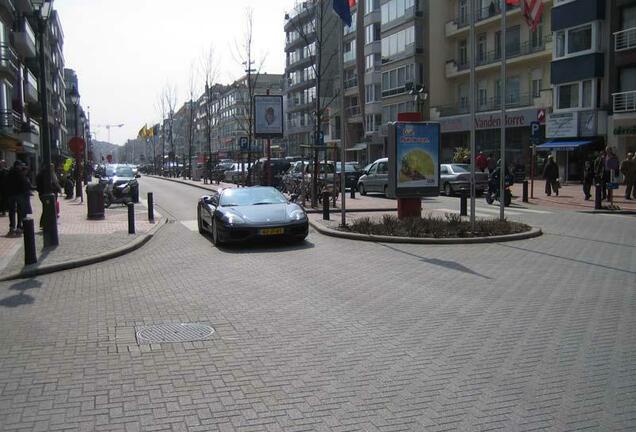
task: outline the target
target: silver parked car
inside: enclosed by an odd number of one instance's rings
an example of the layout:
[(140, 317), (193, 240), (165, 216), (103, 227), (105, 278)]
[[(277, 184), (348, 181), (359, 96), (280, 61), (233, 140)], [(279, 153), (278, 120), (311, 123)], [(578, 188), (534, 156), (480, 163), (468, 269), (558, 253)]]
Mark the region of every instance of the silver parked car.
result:
[[(440, 164), (440, 188), (446, 196), (452, 196), (454, 193), (462, 191), (470, 191), (470, 165), (466, 164)], [(479, 194), (484, 193), (488, 186), (488, 174), (483, 172), (477, 171), (475, 174), (475, 185), (476, 193)]]
[(361, 195), (365, 195), (369, 192), (373, 192), (384, 193), (386, 197), (388, 190), (388, 158), (381, 158), (366, 167), (362, 175), (358, 180), (357, 184), (357, 188)]

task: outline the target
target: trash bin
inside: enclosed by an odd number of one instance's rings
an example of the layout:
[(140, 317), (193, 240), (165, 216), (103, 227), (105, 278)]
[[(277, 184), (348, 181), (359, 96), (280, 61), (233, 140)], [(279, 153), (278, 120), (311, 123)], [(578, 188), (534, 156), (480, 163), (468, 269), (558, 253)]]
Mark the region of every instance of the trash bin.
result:
[(96, 183), (98, 184), (90, 184), (86, 186), (87, 210), (87, 218), (91, 220), (99, 220), (105, 218), (104, 201), (104, 184)]

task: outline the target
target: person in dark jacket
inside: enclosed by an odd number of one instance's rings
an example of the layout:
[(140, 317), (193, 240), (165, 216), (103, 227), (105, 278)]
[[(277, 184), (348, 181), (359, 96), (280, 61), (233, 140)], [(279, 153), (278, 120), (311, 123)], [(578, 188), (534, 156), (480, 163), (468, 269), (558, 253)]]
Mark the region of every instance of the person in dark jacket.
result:
[(553, 156), (549, 155), (544, 169), (543, 176), (546, 181), (545, 192), (547, 196), (551, 196), (552, 190), (554, 190), (556, 196), (558, 196), (558, 185), (557, 181), (559, 174), (558, 167), (554, 161)]
[[(47, 193), (53, 193), (55, 197), (55, 202), (57, 202), (58, 195), (61, 191), (61, 189), (57, 176), (55, 172), (54, 164), (50, 164), (50, 187), (48, 188), (45, 187), (45, 177), (46, 171), (45, 167), (42, 168), (36, 177), (36, 188), (38, 192), (39, 197), (44, 209), (44, 201), (43, 196)], [(39, 224), (40, 228), (44, 228), (44, 211), (43, 211), (40, 218)]]
[(22, 234), (22, 220), (28, 214), (32, 213), (30, 202), (31, 188), (31, 184), (28, 178), (28, 167), (22, 162), (17, 159), (8, 174), (7, 179), (8, 200), (9, 220), (9, 236)]
[(595, 176), (593, 167), (591, 161), (586, 161), (585, 163), (583, 175), (583, 189), (585, 200), (589, 200), (591, 197), (591, 187), (594, 182)]
[(5, 216), (7, 211), (8, 204), (6, 186), (8, 171), (5, 160), (0, 160), (0, 216)]
[(601, 188), (601, 199), (604, 200), (607, 198), (607, 185), (604, 178), (605, 162), (605, 152), (599, 152), (593, 162), (593, 169), (595, 177), (595, 186)]

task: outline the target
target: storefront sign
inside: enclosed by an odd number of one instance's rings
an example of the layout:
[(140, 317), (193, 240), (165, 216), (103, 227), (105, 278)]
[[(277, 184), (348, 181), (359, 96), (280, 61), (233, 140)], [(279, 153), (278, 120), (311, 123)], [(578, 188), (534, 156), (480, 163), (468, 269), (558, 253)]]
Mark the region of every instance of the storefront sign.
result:
[(632, 125), (630, 126), (618, 126), (614, 128), (613, 133), (613, 134), (617, 136), (628, 135), (636, 135), (636, 125)]
[[(545, 110), (533, 108), (523, 110), (511, 111), (506, 112), (506, 127), (510, 128), (521, 127), (529, 127), (532, 122), (537, 121), (541, 111), (545, 112)], [(446, 133), (466, 131), (470, 130), (470, 116), (464, 115), (462, 116), (441, 118), (439, 121), (441, 126), (441, 132)], [(475, 115), (475, 127), (477, 130), (492, 129), (499, 129), (501, 126), (501, 116), (499, 112), (494, 113), (480, 114)]]
[(555, 138), (578, 137), (578, 112), (566, 112), (564, 113), (553, 113), (549, 114), (546, 126), (546, 138)]

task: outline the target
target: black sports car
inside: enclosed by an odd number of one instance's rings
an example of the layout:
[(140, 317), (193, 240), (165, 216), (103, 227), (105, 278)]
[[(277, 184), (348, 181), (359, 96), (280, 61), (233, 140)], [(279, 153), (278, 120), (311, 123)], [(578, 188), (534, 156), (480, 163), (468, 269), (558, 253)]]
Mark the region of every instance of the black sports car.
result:
[(304, 240), (308, 234), (308, 218), (303, 208), (296, 204), (288, 201), (286, 197), (273, 187), (262, 187), (258, 186), (246, 188), (228, 188), (200, 198), (197, 207), (197, 216), (199, 233), (209, 232), (215, 245), (228, 242), (237, 242), (260, 239), (285, 238), (298, 241)]

